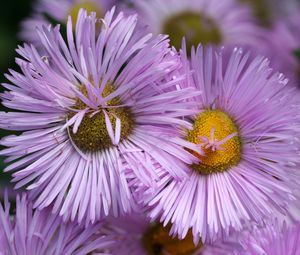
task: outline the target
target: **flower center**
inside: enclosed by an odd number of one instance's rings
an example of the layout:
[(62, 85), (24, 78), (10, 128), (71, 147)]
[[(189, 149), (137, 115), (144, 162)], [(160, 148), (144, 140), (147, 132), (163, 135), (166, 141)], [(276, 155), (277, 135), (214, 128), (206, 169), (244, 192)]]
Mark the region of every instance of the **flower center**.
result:
[(221, 43), (222, 39), (221, 33), (213, 19), (204, 15), (200, 13), (190, 11), (186, 11), (170, 17), (165, 23), (163, 27), (163, 33), (168, 34), (170, 38), (172, 44), (175, 48), (180, 49), (182, 42), (182, 37), (185, 37), (188, 51), (193, 45), (196, 46), (200, 43), (205, 44), (211, 43), (216, 44)]
[(258, 19), (261, 24), (265, 26), (269, 26), (271, 22), (271, 12), (269, 7), (266, 1), (264, 0), (240, 0), (240, 2), (249, 4), (251, 7), (253, 11), (253, 13)]
[[(112, 140), (107, 129), (107, 120), (105, 116), (105, 112), (108, 117), (112, 126), (112, 130), (116, 131), (116, 127), (117, 117), (120, 121), (121, 125), (120, 137), (120, 141), (126, 138), (132, 133), (134, 126), (133, 115), (129, 107), (108, 108), (103, 109), (99, 108), (99, 111), (88, 113), (85, 114), (76, 133), (73, 133), (71, 129), (69, 133), (72, 140), (79, 149), (84, 152), (95, 152), (106, 149), (113, 146)], [(102, 94), (103, 97), (106, 97), (110, 94), (115, 91), (115, 87), (113, 85), (107, 84)], [(115, 106), (122, 105), (121, 100), (117, 97), (107, 101), (106, 106)], [(74, 108), (80, 110), (86, 109), (87, 107), (85, 103), (78, 99), (76, 103)], [(67, 115), (69, 119), (73, 117), (76, 113), (72, 112)], [(85, 88), (81, 90), (83, 94), (87, 94), (86, 90)]]
[(165, 227), (161, 224), (155, 224), (148, 229), (145, 233), (143, 237), (143, 244), (145, 248), (149, 255), (162, 255), (166, 254), (171, 255), (190, 255), (194, 252), (202, 247), (201, 241), (197, 246), (194, 245), (193, 240), (193, 236), (191, 231), (189, 231), (186, 237), (182, 240), (176, 238), (172, 238), (169, 234), (171, 228), (170, 224)]
[(200, 174), (206, 175), (219, 172), (223, 172), (227, 170), (231, 167), (239, 163), (241, 156), (241, 141), (238, 134), (238, 128), (232, 119), (225, 113), (219, 110), (206, 110), (197, 116), (194, 122), (193, 129), (189, 131), (186, 137), (187, 141), (199, 144), (206, 155), (201, 155), (193, 151), (190, 151), (201, 160), (201, 163), (192, 165), (192, 168)]
[(102, 11), (96, 3), (92, 1), (82, 1), (73, 5), (68, 12), (68, 15), (72, 15), (71, 16), (73, 22), (73, 26), (75, 27), (78, 14), (79, 10), (82, 8), (87, 10), (87, 12), (88, 16), (91, 12), (95, 12), (97, 17), (99, 18), (103, 17), (103, 13)]

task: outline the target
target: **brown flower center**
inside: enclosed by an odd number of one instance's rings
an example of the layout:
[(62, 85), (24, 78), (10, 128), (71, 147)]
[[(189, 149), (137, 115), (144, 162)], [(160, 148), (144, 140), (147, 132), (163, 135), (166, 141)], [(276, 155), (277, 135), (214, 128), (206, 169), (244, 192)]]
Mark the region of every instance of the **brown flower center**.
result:
[[(69, 133), (72, 139), (75, 144), (81, 151), (86, 152), (94, 152), (106, 149), (113, 146), (112, 142), (107, 130), (105, 117), (104, 110), (108, 114), (113, 130), (115, 130), (116, 124), (116, 117), (120, 119), (121, 123), (121, 130), (120, 141), (127, 138), (132, 132), (134, 127), (134, 120), (133, 115), (129, 107), (118, 107), (116, 108), (111, 108), (101, 109), (95, 114), (90, 113), (86, 113), (82, 120), (77, 132), (73, 133), (71, 129)], [(115, 91), (115, 87), (113, 85), (107, 84), (101, 96), (105, 97)], [(107, 106), (115, 106), (122, 105), (121, 101), (117, 96), (107, 102)], [(80, 100), (78, 98), (74, 108), (80, 110), (84, 110), (87, 106)], [(76, 113), (71, 111), (68, 115), (69, 119), (73, 117)], [(84, 90), (86, 89), (82, 89), (83, 94), (88, 94)]]
[(222, 42), (222, 37), (221, 33), (214, 20), (211, 18), (199, 13), (191, 11), (186, 11), (170, 17), (171, 18), (167, 19), (163, 26), (163, 33), (168, 34), (170, 38), (172, 45), (177, 49), (181, 49), (182, 38), (185, 37), (188, 51), (192, 46), (196, 46), (200, 43), (204, 44), (203, 45), (211, 43), (214, 44), (218, 44)]
[(249, 4), (252, 9), (253, 14), (255, 15), (261, 24), (261, 25), (266, 26), (270, 26), (271, 24), (271, 13), (270, 8), (266, 0), (238, 0), (243, 3)]
[(169, 234), (171, 228), (170, 224), (165, 227), (161, 224), (155, 224), (149, 228), (146, 232), (143, 237), (143, 244), (145, 248), (149, 255), (163, 255), (167, 254), (172, 255), (190, 255), (194, 252), (202, 247), (201, 241), (197, 246), (194, 245), (193, 240), (193, 236), (191, 231), (189, 231), (186, 237), (182, 240), (176, 238), (172, 238)]

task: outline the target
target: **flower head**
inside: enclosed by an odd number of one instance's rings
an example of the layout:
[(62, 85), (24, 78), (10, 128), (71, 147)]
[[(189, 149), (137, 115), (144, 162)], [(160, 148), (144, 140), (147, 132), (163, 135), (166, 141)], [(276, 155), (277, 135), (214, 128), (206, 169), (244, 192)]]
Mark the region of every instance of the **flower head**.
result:
[(274, 23), (271, 29), (266, 33), (267, 41), (267, 50), (265, 51), (271, 62), (274, 67), (281, 71), (284, 75), (290, 79), (292, 84), (297, 86), (300, 79), (300, 61), (299, 57), (300, 39), (299, 33), (300, 33), (299, 25), (300, 21), (300, 11), (298, 7), (297, 11), (292, 12), (288, 17), (277, 19)]
[(245, 250), (239, 254), (246, 255), (280, 255), (284, 254), (289, 255), (296, 255), (300, 253), (300, 245), (299, 247), (300, 239), (300, 224), (298, 223), (294, 225), (289, 225), (285, 223), (279, 224), (277, 220), (272, 222), (268, 222), (264, 227), (254, 227), (250, 230), (244, 232), (242, 236), (240, 241), (244, 249)]
[[(168, 172), (176, 179), (184, 178), (187, 170), (184, 163), (191, 163), (195, 160), (193, 155), (181, 149), (183, 142), (176, 138), (183, 124), (186, 128), (191, 125), (180, 118), (194, 113), (193, 102), (181, 102), (195, 94), (194, 89), (176, 90), (176, 84), (185, 77), (171, 75), (181, 65), (178, 57), (170, 48), (166, 36), (153, 37), (136, 28), (137, 19), (136, 15), (126, 17), (121, 13), (114, 17), (114, 10), (106, 13), (100, 34), (95, 32), (98, 21), (94, 12), (89, 17), (86, 11), (81, 10), (78, 16), (74, 38), (71, 17), (67, 25), (67, 42), (64, 41), (57, 27), (38, 30), (43, 49), (43, 56), (33, 46), (26, 45), (17, 50), (22, 57), (17, 59), (21, 73), (11, 70), (7, 77), (13, 84), (3, 84), (7, 91), (2, 94), (3, 104), (14, 111), (0, 113), (0, 128), (20, 131), (21, 135), (12, 135), (2, 139), (1, 144), (6, 147), (0, 154), (8, 156), (7, 161), (11, 163), (5, 171), (15, 171), (14, 178), (18, 187), (26, 185), (34, 201), (34, 207), (43, 208), (51, 204), (55, 205), (53, 210), (68, 219), (81, 221), (85, 219), (93, 222), (112, 212), (115, 215), (131, 211), (135, 207), (126, 174), (130, 170), (145, 186), (152, 186), (157, 178), (154, 168), (162, 168)], [(196, 145), (190, 148), (196, 150)]]
[(87, 228), (71, 223), (64, 223), (60, 217), (52, 214), (50, 208), (40, 210), (34, 210), (32, 205), (27, 199), (27, 195), (23, 194), (16, 197), (16, 208), (15, 215), (10, 216), (10, 205), (6, 196), (4, 209), (0, 203), (0, 237), (1, 249), (0, 254), (7, 255), (22, 255), (26, 254), (35, 255), (50, 255), (59, 254), (70, 255), (103, 254), (100, 252), (109, 248), (114, 244), (113, 240), (105, 236), (101, 231), (102, 227), (101, 223), (96, 224)]
[(215, 242), (213, 246), (209, 246), (202, 252), (206, 255), (276, 255), (280, 255), (284, 254), (289, 255), (294, 255), (299, 254), (300, 250), (299, 244), (300, 240), (300, 223), (285, 222), (286, 218), (289, 221), (288, 217), (278, 218), (275, 217), (267, 220), (262, 224), (253, 224), (246, 227), (241, 231), (236, 231), (231, 233), (229, 238), (225, 241), (219, 240)]
[(230, 235), (227, 240), (218, 240), (212, 245), (205, 245), (202, 251), (203, 255), (280, 255), (284, 254), (289, 255), (294, 255), (299, 254), (300, 250), (299, 246), (300, 238), (300, 226), (299, 222), (295, 224), (288, 223), (276, 217), (266, 221), (261, 225), (252, 224), (246, 227), (241, 231), (233, 231)]
[(169, 0), (171, 1), (157, 0), (150, 1), (144, 0), (133, 0), (133, 6), (140, 14), (142, 22), (149, 26), (150, 31), (158, 34), (163, 33), (170, 35), (171, 44), (180, 50), (182, 38), (184, 36), (189, 50), (192, 45), (196, 46), (200, 43), (204, 44), (227, 45), (250, 47), (259, 52), (262, 43), (261, 38), (262, 32), (256, 24), (249, 8), (232, 0), (222, 0), (224, 1), (214, 0), (209, 1), (201, 0)]
[(242, 50), (236, 48), (227, 62), (222, 56), (222, 52), (208, 47), (205, 51), (200, 45), (196, 51), (192, 50), (191, 61), (187, 59), (186, 53), (183, 54), (184, 69), (192, 75), (182, 83), (182, 87), (194, 87), (201, 91), (201, 96), (195, 96), (193, 100), (198, 106), (198, 113), (187, 118), (193, 126), (186, 131), (182, 138), (196, 145), (202, 150), (202, 154), (186, 148), (192, 154), (201, 161), (190, 165), (190, 175), (183, 181), (176, 181), (163, 171), (159, 171), (160, 182), (155, 190), (149, 190), (136, 182), (138, 198), (140, 202), (148, 207), (149, 215), (152, 219), (158, 219), (164, 224), (173, 223), (171, 232), (183, 239), (191, 227), (196, 242), (201, 238), (204, 242), (213, 241), (228, 234), (231, 228), (241, 230), (244, 223), (250, 221), (258, 222), (275, 212), (281, 213), (287, 208), (287, 204), (295, 198), (293, 191), (300, 179), (294, 165), (298, 163), (299, 147), (298, 135), (299, 131), (299, 103), (296, 98), (298, 91), (286, 87), (287, 81), (282, 74), (273, 73), (266, 59), (260, 57), (250, 60), (249, 54), (244, 54)]
[[(164, 226), (159, 223), (151, 222), (144, 216), (140, 214), (132, 214), (118, 218), (109, 218), (106, 220), (105, 227), (106, 235), (112, 239), (116, 240), (116, 244), (107, 250), (113, 255), (162, 255), (166, 254), (175, 255), (209, 255), (207, 254), (223, 255), (236, 249), (237, 247), (241, 250), (241, 246), (234, 242), (225, 242), (221, 244), (219, 243), (215, 245), (203, 245), (201, 242), (195, 245), (193, 242), (193, 237), (191, 231), (188, 234), (182, 241), (176, 237), (169, 235), (170, 225)], [(216, 252), (214, 253), (208, 253), (210, 252)]]
[(21, 25), (20, 37), (27, 42), (31, 42), (38, 46), (42, 44), (36, 32), (36, 28), (44, 26), (48, 26), (49, 23), (53, 23), (55, 24), (59, 23), (63, 25), (66, 23), (70, 14), (74, 23), (74, 29), (76, 23), (75, 23), (79, 10), (82, 8), (86, 9), (88, 13), (95, 12), (98, 18), (103, 18), (106, 12), (112, 7), (115, 2), (114, 0), (40, 0), (35, 4), (33, 13), (31, 17), (23, 21)]

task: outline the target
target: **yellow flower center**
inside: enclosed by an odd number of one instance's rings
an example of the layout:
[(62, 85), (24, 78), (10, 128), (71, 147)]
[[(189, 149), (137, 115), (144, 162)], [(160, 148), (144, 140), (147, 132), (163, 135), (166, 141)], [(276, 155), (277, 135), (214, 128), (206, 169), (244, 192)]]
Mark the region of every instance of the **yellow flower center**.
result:
[(194, 245), (193, 240), (193, 236), (191, 231), (189, 231), (186, 237), (182, 240), (176, 238), (172, 238), (169, 234), (171, 228), (170, 224), (165, 227), (161, 224), (155, 224), (149, 228), (147, 232), (143, 235), (143, 244), (145, 248), (149, 255), (166, 255), (164, 254), (173, 255), (190, 255), (194, 252), (202, 247), (201, 241), (197, 246)]
[(175, 15), (166, 20), (165, 24), (163, 26), (163, 33), (168, 34), (170, 38), (172, 44), (175, 48), (180, 49), (182, 42), (182, 37), (186, 38), (187, 49), (189, 50), (193, 45), (196, 46), (200, 43), (205, 45), (210, 43), (214, 44), (218, 44), (222, 42), (222, 37), (221, 33), (213, 19), (204, 15), (203, 14), (191, 11), (186, 11)]
[(95, 2), (91, 1), (82, 1), (73, 5), (68, 12), (67, 16), (69, 16), (70, 15), (72, 19), (73, 25), (75, 27), (78, 14), (78, 13), (81, 8), (86, 9), (88, 14), (92, 13), (90, 12), (95, 12), (98, 18), (102, 18), (103, 17), (103, 13), (99, 6)]
[[(112, 108), (100, 109), (96, 114), (90, 113), (86, 113), (82, 120), (80, 125), (76, 133), (73, 133), (71, 127), (69, 133), (72, 140), (79, 149), (84, 152), (94, 152), (106, 149), (112, 146), (114, 146), (107, 130), (104, 109), (109, 117), (113, 130), (115, 130), (116, 124), (116, 117), (120, 119), (121, 123), (121, 130), (120, 141), (128, 137), (132, 133), (134, 126), (133, 115), (131, 111), (128, 107), (118, 107), (116, 108)], [(113, 85), (107, 84), (101, 96), (105, 97), (115, 91), (115, 87)], [(115, 106), (122, 105), (121, 101), (117, 96), (106, 103), (107, 106)], [(80, 110), (87, 108), (86, 104), (78, 99), (74, 108)], [(76, 113), (72, 112), (67, 115), (69, 119), (73, 117)], [(83, 94), (88, 95), (85, 88), (81, 90)]]
[(205, 154), (204, 156), (192, 150), (191, 152), (201, 160), (201, 163), (192, 165), (192, 168), (200, 174), (206, 175), (219, 172), (223, 172), (227, 170), (231, 167), (237, 165), (241, 157), (241, 141), (238, 134), (239, 132), (237, 127), (233, 120), (225, 113), (219, 110), (206, 110), (198, 115), (195, 120), (193, 125), (193, 129), (188, 132), (186, 139), (190, 142), (197, 144), (201, 147)]

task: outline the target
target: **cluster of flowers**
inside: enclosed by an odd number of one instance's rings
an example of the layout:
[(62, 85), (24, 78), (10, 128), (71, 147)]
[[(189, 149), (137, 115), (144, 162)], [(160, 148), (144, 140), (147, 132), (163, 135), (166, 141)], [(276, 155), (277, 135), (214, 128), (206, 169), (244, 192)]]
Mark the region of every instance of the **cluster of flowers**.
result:
[(11, 171), (16, 187), (27, 189), (16, 195), (16, 209), (11, 209), (7, 193), (0, 209), (0, 255), (75, 255), (98, 254), (129, 255), (178, 255), (241, 254), (300, 255), (300, 173), (298, 168), (300, 161), (300, 98), (297, 48), (300, 44), (300, 13), (294, 5), (286, 10), (288, 17), (277, 15), (274, 2), (252, 1), (253, 6), (247, 2), (234, 0), (134, 0), (126, 2), (115, 2), (111, 0), (41, 0), (37, 5), (31, 18), (23, 22), (21, 36), (26, 43), (18, 48), (18, 71), (10, 70), (6, 77), (9, 82), (1, 85), (6, 89), (0, 96), (7, 112), (0, 112), (0, 128), (12, 131), (10, 135), (2, 138), (0, 155), (6, 157), (7, 166), (3, 171)]

